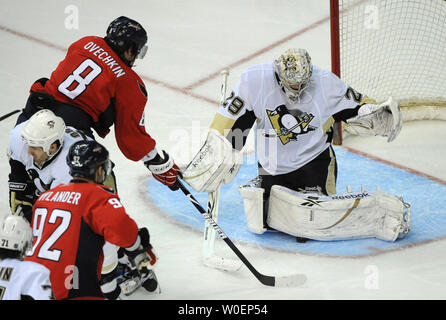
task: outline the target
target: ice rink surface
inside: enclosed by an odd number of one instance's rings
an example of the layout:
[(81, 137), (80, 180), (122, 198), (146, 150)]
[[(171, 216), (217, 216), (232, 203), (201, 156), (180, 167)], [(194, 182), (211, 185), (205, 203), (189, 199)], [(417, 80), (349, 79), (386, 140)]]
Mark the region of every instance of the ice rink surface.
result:
[[(135, 71), (141, 75), (148, 89), (149, 99), (146, 109), (146, 129), (157, 141), (158, 150), (164, 149), (184, 168), (198, 150), (217, 108), (220, 92), (220, 70), (230, 68), (228, 88), (234, 86), (243, 70), (250, 65), (272, 60), (289, 47), (302, 47), (308, 50), (315, 65), (330, 69), (329, 1), (279, 0), (247, 0), (135, 1), (97, 1), (53, 0), (31, 1), (18, 0), (13, 2), (2, 1), (0, 8), (0, 115), (24, 107), (31, 84), (38, 78), (49, 77), (71, 43), (86, 35), (103, 36), (110, 21), (123, 14), (141, 22), (148, 32), (148, 52), (145, 59), (137, 62)], [(161, 287), (161, 294), (149, 295), (141, 288), (129, 298), (140, 300), (307, 300), (446, 299), (446, 235), (437, 235), (436, 231), (445, 225), (433, 225), (432, 238), (393, 250), (354, 257), (330, 256), (292, 250), (268, 248), (259, 243), (248, 243), (234, 239), (235, 243), (252, 264), (262, 273), (270, 275), (307, 274), (308, 280), (304, 286), (295, 288), (280, 288), (264, 287), (244, 266), (238, 272), (225, 272), (203, 266), (201, 259), (202, 232), (167, 214), (150, 199), (159, 197), (156, 193), (147, 194), (150, 173), (142, 164), (125, 159), (117, 147), (113, 133), (101, 141), (108, 147), (115, 163), (119, 195), (128, 212), (140, 226), (148, 226), (159, 260), (156, 270)], [(385, 160), (407, 172), (411, 170), (444, 188), (446, 184), (446, 123), (441, 121), (418, 121), (405, 123), (400, 136), (389, 145), (383, 137), (346, 137), (341, 152), (364, 152), (369, 160), (380, 162)], [(1, 210), (9, 211), (7, 178), (9, 169), (6, 153), (8, 135), (16, 120), (16, 114), (0, 123), (2, 133), (0, 140), (3, 150), (0, 166)], [(352, 179), (358, 183), (354, 188), (367, 184), (368, 176), (380, 176), (380, 171), (372, 170)], [(216, 251), (225, 256), (236, 257), (221, 240)], [(438, 199), (437, 189), (424, 190), (424, 200)], [(182, 201), (185, 208), (191, 205), (186, 198), (175, 194), (174, 201)], [(168, 200), (170, 190), (161, 188), (154, 190)], [(401, 194), (418, 186), (407, 184), (395, 193)], [(344, 176), (349, 176), (348, 165), (341, 165)], [(240, 225), (226, 225), (224, 230), (241, 228)], [(425, 207), (419, 202), (420, 211)]]

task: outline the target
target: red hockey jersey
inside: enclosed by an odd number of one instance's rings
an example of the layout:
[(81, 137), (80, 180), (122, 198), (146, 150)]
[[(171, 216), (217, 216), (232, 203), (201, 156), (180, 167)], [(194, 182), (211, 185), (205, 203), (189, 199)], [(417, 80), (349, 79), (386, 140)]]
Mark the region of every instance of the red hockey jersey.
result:
[(32, 223), (34, 239), (32, 251), (26, 260), (39, 263), (49, 268), (52, 287), (56, 299), (95, 298), (99, 299), (103, 297), (99, 286), (100, 273), (103, 261), (102, 248), (106, 241), (123, 248), (133, 246), (138, 236), (138, 228), (134, 220), (128, 216), (117, 195), (107, 187), (93, 183), (81, 182), (74, 182), (67, 185), (61, 185), (40, 195), (33, 208), (33, 219)]
[(89, 36), (76, 41), (69, 47), (65, 59), (61, 61), (43, 88), (37, 81), (30, 90), (37, 91), (43, 91), (49, 93), (58, 101), (80, 107), (91, 116), (96, 123), (99, 116), (108, 108), (110, 104), (114, 103), (116, 112), (115, 125), (115, 135), (117, 143), (121, 151), (128, 159), (136, 161), (140, 160), (148, 153), (154, 149), (156, 143), (145, 130), (144, 117), (144, 111), (147, 100), (147, 93), (144, 83), (140, 77), (118, 57), (102, 38), (94, 36)]

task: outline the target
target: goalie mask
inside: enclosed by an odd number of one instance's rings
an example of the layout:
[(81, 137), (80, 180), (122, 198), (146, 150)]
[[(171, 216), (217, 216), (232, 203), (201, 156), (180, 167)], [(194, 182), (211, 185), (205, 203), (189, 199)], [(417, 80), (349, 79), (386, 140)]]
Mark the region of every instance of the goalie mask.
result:
[(22, 216), (6, 214), (7, 215), (0, 215), (0, 248), (18, 252), (24, 254), (28, 248), (30, 248), (32, 241), (32, 231), (30, 225), (26, 219)]
[[(51, 159), (63, 145), (65, 130), (65, 124), (62, 118), (55, 115), (51, 110), (43, 109), (34, 114), (23, 127), (21, 132), (22, 138), (29, 147), (41, 147), (48, 156), (47, 160)], [(53, 143), (58, 143), (58, 149), (54, 152), (50, 154), (50, 148)]]
[(313, 69), (310, 56), (305, 49), (289, 49), (277, 59), (274, 62), (274, 68), (278, 79), (279, 85), (282, 89), (287, 97), (290, 103), (296, 103), (298, 100), (301, 94), (309, 85)]

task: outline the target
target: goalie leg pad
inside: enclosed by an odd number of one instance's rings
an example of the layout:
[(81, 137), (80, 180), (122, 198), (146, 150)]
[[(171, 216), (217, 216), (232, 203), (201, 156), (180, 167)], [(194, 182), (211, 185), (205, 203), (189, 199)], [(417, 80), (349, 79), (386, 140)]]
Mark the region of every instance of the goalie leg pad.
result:
[(103, 254), (104, 258), (102, 266), (100, 286), (103, 293), (106, 298), (110, 300), (114, 300), (117, 299), (121, 291), (118, 287), (116, 279), (118, 262), (117, 247), (109, 242), (105, 242), (103, 249)]
[(232, 144), (223, 136), (217, 131), (213, 129), (209, 131), (206, 141), (198, 153), (183, 172), (183, 180), (187, 183), (197, 192), (214, 192), (220, 184), (228, 184), (235, 176), (238, 172), (242, 163), (243, 158), (240, 152), (232, 148)]
[(103, 249), (104, 260), (103, 261), (101, 273), (106, 274), (110, 272), (115, 269), (118, 264), (118, 247), (108, 242), (105, 242)]
[(267, 230), (264, 226), (264, 222), (263, 215), (264, 214), (263, 199), (264, 189), (259, 187), (260, 185), (258, 178), (256, 178), (251, 180), (247, 183), (239, 187), (239, 191), (243, 199), (244, 205), (244, 210), (247, 223), (249, 230), (255, 233), (259, 234), (263, 234)]
[(387, 241), (393, 241), (406, 235), (410, 230), (410, 205), (398, 198), (378, 191), (374, 192), (351, 193), (339, 195), (323, 196), (316, 194), (309, 194), (299, 193), (281, 186), (274, 185), (271, 191), (267, 221), (268, 225), (277, 230), (298, 237), (303, 237), (316, 240), (337, 240), (354, 239), (375, 237)]

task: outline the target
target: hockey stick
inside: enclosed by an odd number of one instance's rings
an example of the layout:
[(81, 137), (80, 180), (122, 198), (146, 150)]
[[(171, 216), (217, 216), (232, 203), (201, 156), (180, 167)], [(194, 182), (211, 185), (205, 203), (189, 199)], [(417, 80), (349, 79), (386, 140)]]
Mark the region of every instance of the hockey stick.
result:
[(21, 111), (22, 110), (19, 109), (15, 110), (11, 112), (0, 117), (0, 121), (1, 121), (11, 116), (12, 115)]
[[(206, 219), (205, 225), (202, 252), (203, 263), (207, 266), (227, 271), (234, 271), (239, 270), (242, 264), (239, 260), (228, 259), (215, 255), (214, 251), (215, 239), (215, 230)], [(208, 193), (207, 211), (212, 219), (217, 222), (218, 218), (218, 214), (220, 194), (220, 185), (214, 192)], [(229, 69), (225, 69), (221, 72), (222, 79), (220, 105), (224, 103), (226, 96), (227, 81), (229, 73)]]
[(304, 274), (298, 274), (287, 276), (278, 277), (265, 275), (258, 272), (247, 259), (239, 250), (229, 238), (211, 217), (203, 208), (200, 204), (195, 198), (188, 190), (181, 181), (177, 179), (177, 185), (187, 197), (190, 201), (197, 209), (213, 228), (218, 236), (225, 242), (247, 267), (261, 283), (267, 286), (284, 287), (293, 287), (301, 285), (305, 283), (307, 278)]
[[(206, 266), (222, 270), (229, 271), (236, 271), (240, 269), (242, 265), (241, 261), (233, 259), (217, 256), (214, 252), (214, 247), (216, 234), (215, 230), (212, 226), (208, 220), (206, 220), (205, 224), (203, 244), (203, 262)], [(216, 222), (218, 218), (219, 200), (220, 194), (220, 185), (216, 191), (209, 193), (208, 200), (208, 206), (207, 211), (210, 217)]]
[[(207, 265), (208, 260), (213, 254), (214, 249), (215, 231), (207, 221), (205, 223), (203, 245), (203, 262)], [(220, 185), (216, 190), (216, 191), (208, 193), (207, 211), (212, 218), (217, 222), (218, 216), (219, 203), (220, 189)]]

